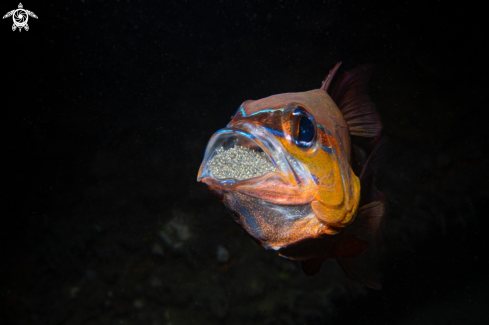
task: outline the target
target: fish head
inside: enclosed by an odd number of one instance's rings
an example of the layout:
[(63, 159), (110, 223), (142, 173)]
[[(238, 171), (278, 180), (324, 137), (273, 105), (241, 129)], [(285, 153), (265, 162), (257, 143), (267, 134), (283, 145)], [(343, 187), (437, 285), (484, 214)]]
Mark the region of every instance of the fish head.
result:
[(279, 250), (293, 244), (337, 233), (353, 220), (359, 200), (359, 181), (351, 170), (349, 163), (350, 146), (348, 130), (339, 110), (325, 91), (319, 89), (307, 92), (279, 94), (255, 101), (246, 101), (238, 109), (227, 126), (214, 134), (208, 142), (197, 180), (205, 183), (223, 202), (237, 223), (263, 246), (270, 249)]

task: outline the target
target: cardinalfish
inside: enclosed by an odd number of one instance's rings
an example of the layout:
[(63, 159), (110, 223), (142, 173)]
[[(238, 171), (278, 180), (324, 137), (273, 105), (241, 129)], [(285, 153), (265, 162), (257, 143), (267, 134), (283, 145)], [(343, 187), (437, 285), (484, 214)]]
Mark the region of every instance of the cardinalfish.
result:
[[(366, 84), (371, 74), (372, 66), (364, 65), (343, 74), (330, 94), (328, 89), (340, 65), (341, 61), (329, 73), (319, 89), (304, 92), (278, 94), (258, 100), (246, 100), (238, 109), (227, 126), (214, 134), (208, 142), (197, 180), (207, 184), (210, 190), (226, 207), (235, 221), (256, 241), (265, 248), (275, 250), (283, 257), (301, 261), (304, 272), (309, 275), (316, 274), (325, 260), (329, 258), (336, 259), (346, 274), (352, 279), (376, 289), (381, 288), (380, 277), (376, 265), (379, 248), (382, 219), (384, 212), (384, 198), (375, 186), (381, 148), (386, 139), (381, 137), (381, 123), (374, 106), (367, 94)], [(353, 145), (350, 136), (370, 138), (359, 142), (364, 145)]]

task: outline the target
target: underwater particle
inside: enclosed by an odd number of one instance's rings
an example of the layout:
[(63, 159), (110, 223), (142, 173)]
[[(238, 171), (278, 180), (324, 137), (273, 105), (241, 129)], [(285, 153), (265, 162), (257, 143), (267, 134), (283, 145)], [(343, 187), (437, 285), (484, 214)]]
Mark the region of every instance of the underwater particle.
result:
[(290, 278), (290, 274), (286, 272), (279, 272), (278, 274), (278, 278), (282, 280), (288, 280)]
[(220, 263), (227, 263), (229, 260), (229, 253), (227, 249), (222, 246), (219, 245), (217, 248), (217, 261)]
[(437, 158), (437, 164), (441, 167), (445, 167), (449, 165), (451, 161), (451, 156), (445, 153), (440, 153)]
[(76, 298), (79, 291), (80, 291), (80, 287), (75, 287), (77, 286), (73, 287), (72, 287), (70, 291), (70, 296), (72, 299)]
[(101, 233), (103, 230), (104, 229), (100, 226), (96, 224), (93, 224), (93, 226), (94, 230), (98, 233)]
[(158, 243), (154, 243), (151, 249), (152, 254), (157, 256), (162, 257), (164, 256), (164, 252), (162, 247)]
[(218, 179), (231, 179), (242, 180), (263, 175), (268, 172), (276, 170), (275, 167), (268, 157), (265, 152), (251, 149), (237, 145), (225, 151), (223, 148), (218, 149), (208, 165), (211, 172)]
[(144, 301), (141, 299), (136, 299), (133, 304), (134, 307), (138, 309), (140, 309), (144, 307)]
[(150, 279), (150, 283), (151, 287), (159, 287), (163, 284), (160, 278), (156, 277), (157, 276), (152, 276)]
[(96, 274), (95, 273), (94, 271), (90, 270), (86, 270), (85, 275), (85, 276), (88, 280), (92, 280), (94, 279)]

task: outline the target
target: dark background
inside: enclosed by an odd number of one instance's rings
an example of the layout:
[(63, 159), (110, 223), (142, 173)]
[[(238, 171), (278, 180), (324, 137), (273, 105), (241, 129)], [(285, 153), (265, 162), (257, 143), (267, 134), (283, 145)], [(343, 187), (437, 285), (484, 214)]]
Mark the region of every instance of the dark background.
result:
[[(219, 1), (213, 2), (169, 1), (81, 1), (67, 2), (23, 2), (24, 8), (35, 12), (40, 19), (29, 18), (30, 31), (11, 32), (12, 18), (1, 20), (0, 32), (2, 59), (2, 192), (0, 276), (0, 324), (255, 324), (487, 324), (489, 319), (486, 203), (489, 195), (487, 128), (487, 51), (482, 8), (462, 2), (449, 7), (446, 2), (350, 1)], [(343, 61), (343, 72), (366, 62), (377, 66), (369, 89), (383, 121), (384, 133), (391, 138), (379, 185), (390, 202), (382, 264), (384, 290), (374, 292), (348, 280), (334, 261), (327, 262), (316, 277), (303, 276), (300, 265), (257, 247), (232, 221), (225, 210), (196, 178), (207, 140), (218, 129), (223, 127), (241, 102), (277, 93), (315, 89), (337, 61)], [(2, 15), (18, 6), (16, 2), (2, 1)], [(229, 254), (218, 261), (218, 247)]]

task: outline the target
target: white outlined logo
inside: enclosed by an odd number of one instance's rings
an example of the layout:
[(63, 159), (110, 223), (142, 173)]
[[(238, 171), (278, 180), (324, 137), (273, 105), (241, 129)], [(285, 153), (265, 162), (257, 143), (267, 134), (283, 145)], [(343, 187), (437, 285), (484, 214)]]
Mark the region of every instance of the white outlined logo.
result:
[(18, 8), (9, 12), (3, 16), (3, 19), (7, 18), (11, 16), (13, 17), (13, 21), (14, 23), (12, 26), (12, 31), (14, 31), (18, 28), (20, 33), (22, 29), (23, 27), (27, 32), (29, 29), (29, 27), (27, 23), (28, 21), (28, 17), (30, 16), (37, 19), (39, 17), (36, 15), (31, 11), (23, 9), (23, 7), (22, 3), (19, 3)]

